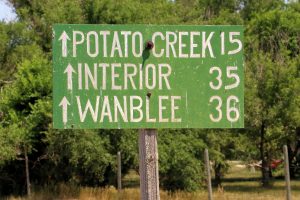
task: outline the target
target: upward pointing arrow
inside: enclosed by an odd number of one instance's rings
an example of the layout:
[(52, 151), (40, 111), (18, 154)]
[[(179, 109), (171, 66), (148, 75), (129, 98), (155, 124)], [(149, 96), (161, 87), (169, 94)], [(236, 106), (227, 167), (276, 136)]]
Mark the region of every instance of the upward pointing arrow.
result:
[(59, 105), (60, 106), (62, 107), (62, 115), (63, 123), (66, 124), (68, 120), (67, 117), (67, 108), (69, 104), (70, 106), (70, 104), (66, 97), (64, 96), (62, 100)]
[(70, 39), (66, 32), (64, 30), (59, 39), (60, 40), (62, 41), (62, 55), (63, 57), (67, 57), (67, 40), (71, 40)]
[(67, 86), (68, 90), (72, 90), (72, 73), (76, 73), (74, 69), (72, 67), (70, 63), (69, 63), (67, 67), (64, 72), (65, 73), (67, 73)]

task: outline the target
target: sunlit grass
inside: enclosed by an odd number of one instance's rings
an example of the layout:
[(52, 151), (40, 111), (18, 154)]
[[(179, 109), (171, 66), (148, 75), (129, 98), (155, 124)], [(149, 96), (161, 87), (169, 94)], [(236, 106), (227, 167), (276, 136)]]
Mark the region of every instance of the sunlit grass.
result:
[[(283, 179), (274, 179), (270, 187), (266, 188), (262, 188), (259, 180), (260, 176), (260, 171), (251, 172), (248, 168), (239, 166), (243, 164), (234, 162), (230, 164), (231, 168), (229, 169), (228, 174), (224, 177), (226, 178), (222, 184), (222, 188), (213, 188), (213, 199), (216, 200), (281, 200), (285, 199), (285, 183)], [(81, 187), (69, 186), (62, 184), (55, 186), (43, 188), (33, 193), (31, 197), (9, 197), (8, 200), (85, 200), (140, 200), (139, 182), (139, 178), (136, 172), (132, 171), (123, 178), (123, 185), (125, 188), (119, 193), (114, 187), (100, 188)], [(180, 191), (172, 193), (162, 190), (160, 192), (161, 200), (207, 200), (208, 195), (204, 187), (203, 189), (192, 193)], [(292, 199), (300, 199), (300, 180), (291, 180), (292, 192)]]
[[(139, 188), (133, 188), (125, 189), (119, 194), (117, 190), (113, 187), (105, 188), (80, 188), (78, 194), (69, 193), (72, 191), (74, 192), (74, 189), (67, 189), (67, 185), (60, 188), (65, 190), (59, 191), (59, 194), (53, 194), (46, 192), (38, 192), (33, 194), (31, 198), (21, 197), (11, 197), (7, 199), (12, 200), (76, 200), (116, 200), (120, 199), (125, 200), (139, 200)], [(216, 200), (281, 200), (285, 199), (284, 183), (283, 181), (279, 181), (275, 183), (273, 188), (267, 189), (261, 189), (258, 184), (246, 182), (244, 183), (235, 183), (225, 184), (223, 189), (215, 189), (214, 191), (213, 198)], [(161, 191), (160, 194), (161, 200), (203, 200), (207, 199), (207, 194), (204, 190), (191, 193), (179, 191), (174, 193), (169, 193), (165, 191)], [(294, 181), (292, 182), (293, 188), (293, 199), (300, 199), (300, 183)], [(253, 189), (247, 190), (247, 189), (251, 188)], [(228, 187), (230, 189), (225, 189)]]

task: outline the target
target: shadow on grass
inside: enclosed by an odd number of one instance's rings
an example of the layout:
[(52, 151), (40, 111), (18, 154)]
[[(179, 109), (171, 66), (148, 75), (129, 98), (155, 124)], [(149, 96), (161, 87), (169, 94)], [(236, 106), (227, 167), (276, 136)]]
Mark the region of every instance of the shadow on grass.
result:
[(123, 188), (135, 188), (139, 187), (140, 183), (139, 184), (139, 180), (124, 180), (122, 184)]
[(250, 181), (256, 182), (254, 181), (258, 182), (262, 179), (258, 177), (254, 177), (252, 178), (224, 178), (223, 177), (222, 182), (248, 182), (246, 181), (252, 182)]
[[(284, 191), (285, 189), (285, 184), (284, 179), (280, 179), (274, 178), (274, 179), (270, 181), (270, 186), (266, 187), (262, 187), (260, 178), (248, 178), (244, 179), (240, 178), (232, 178), (228, 179), (224, 179), (222, 184), (225, 191), (232, 192), (252, 192), (256, 193), (268, 191), (274, 191), (272, 192), (280, 191)], [(300, 191), (300, 182), (295, 185), (294, 186), (292, 181), (291, 186), (292, 191)]]
[[(267, 190), (274, 191), (281, 191), (285, 190), (285, 186), (273, 186), (265, 187), (265, 188), (260, 185), (259, 184), (255, 186), (253, 185), (239, 185), (238, 183), (236, 184), (228, 185), (224, 185), (224, 190), (230, 192), (256, 192), (269, 191)], [(291, 186), (292, 191), (298, 191), (300, 190), (300, 186)]]

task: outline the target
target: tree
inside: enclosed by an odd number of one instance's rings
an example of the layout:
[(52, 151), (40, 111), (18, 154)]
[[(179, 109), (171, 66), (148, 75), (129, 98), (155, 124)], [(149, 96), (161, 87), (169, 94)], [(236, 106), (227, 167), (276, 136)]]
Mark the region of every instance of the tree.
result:
[[(15, 155), (21, 156), (22, 155), (25, 161), (27, 189), (28, 196), (30, 193), (29, 168), (29, 161), (28, 154), (38, 146), (39, 139), (42, 135), (41, 132), (47, 130), (47, 125), (50, 121), (50, 119), (46, 117), (42, 118), (35, 118), (36, 108), (40, 108), (40, 106), (49, 103), (50, 99), (47, 98), (51, 91), (51, 76), (44, 77), (45, 74), (49, 74), (51, 69), (47, 61), (39, 54), (33, 56), (33, 61), (26, 60), (20, 65), (15, 76), (15, 80), (11, 85), (6, 85), (1, 93), (2, 98), (0, 100), (0, 107), (3, 112), (3, 117), (1, 124), (3, 126), (2, 131), (5, 131), (8, 136), (3, 141), (7, 143), (13, 138), (17, 138), (10, 148), (15, 148)], [(16, 150), (15, 146), (19, 146)]]
[(20, 22), (12, 23), (8, 23), (0, 22), (0, 88), (7, 83), (11, 82), (14, 76), (12, 75), (17, 71), (17, 66), (21, 64), (24, 59), (31, 59), (33, 55), (35, 55), (40, 49), (35, 43), (33, 31), (27, 28), (25, 24)]
[(63, 182), (88, 186), (99, 186), (104, 185), (108, 181), (105, 175), (110, 168), (113, 172), (115, 169), (115, 156), (110, 153), (106, 147), (109, 145), (109, 141), (102, 136), (97, 134), (97, 132), (90, 130), (65, 130), (67, 131), (50, 130), (45, 137), (48, 144), (47, 153), (48, 160), (41, 166), (44, 173), (42, 178), (48, 177), (48, 180), (41, 180), (41, 184), (50, 183), (56, 183)]
[(80, 5), (83, 5), (84, 2), (79, 0), (66, 0), (62, 1), (58, 0), (50, 0), (52, 1), (44, 0), (9, 0), (15, 9), (18, 16), (19, 20), (35, 31), (35, 40), (38, 45), (46, 52), (50, 52), (51, 48), (52, 32), (52, 25), (56, 23), (84, 23), (84, 14)]
[(199, 189), (201, 185), (201, 179), (203, 179), (203, 154), (205, 145), (201, 139), (197, 137), (198, 133), (198, 130), (188, 129), (184, 129), (182, 130), (163, 130), (159, 131), (158, 143), (159, 157), (159, 166), (160, 184), (166, 189), (172, 191), (178, 190), (182, 190), (193, 191)]
[(207, 129), (207, 130), (199, 132), (199, 136), (204, 142), (207, 146), (209, 151), (210, 159), (213, 163), (212, 167), (215, 175), (214, 180), (214, 185), (220, 187), (218, 186), (222, 186), (222, 180), (227, 171), (229, 167), (228, 160), (243, 160), (247, 161), (253, 157), (253, 153), (255, 150), (252, 144), (248, 139), (247, 134), (244, 132), (235, 130), (229, 131), (230, 130), (221, 129), (211, 130)]
[(260, 158), (262, 161), (262, 181), (264, 186), (269, 185), (269, 178), (271, 174), (270, 167), (270, 163), (273, 158), (277, 156), (281, 149), (282, 144), (294, 137), (296, 128), (299, 127), (299, 121), (295, 117), (299, 114), (291, 115), (293, 109), (299, 108), (299, 90), (297, 87), (299, 84), (299, 69), (297, 65), (297, 56), (299, 56), (299, 46), (295, 45), (299, 40), (299, 14), (292, 8), (288, 8), (288, 12), (278, 9), (267, 12), (259, 15), (250, 22), (248, 29), (250, 35), (247, 39), (246, 76), (246, 107), (248, 110), (246, 111), (247, 127), (252, 130), (251, 132), (255, 137), (260, 150)]
[[(0, 158), (1, 180), (5, 180), (0, 187), (1, 191), (22, 191), (25, 180), (24, 159), (27, 157), (31, 181), (40, 185), (63, 182), (94, 186), (114, 183), (115, 169), (115, 158), (117, 151), (122, 151), (122, 161), (124, 174), (131, 168), (137, 168), (137, 132), (130, 130), (101, 130), (97, 131), (53, 130), (51, 124), (52, 118), (51, 57), (52, 24), (59, 23), (127, 24), (139, 23), (156, 24), (244, 24), (246, 29), (245, 34), (245, 67), (246, 81), (245, 107), (246, 129), (230, 132), (226, 130), (161, 130), (159, 134), (160, 166), (161, 185), (165, 188), (171, 190), (179, 189), (194, 190), (200, 187), (203, 148), (208, 147), (213, 161), (217, 182), (220, 182), (227, 165), (225, 160), (237, 158), (254, 157), (263, 159), (263, 182), (267, 186), (269, 175), (269, 162), (281, 154), (281, 145), (287, 143), (289, 147), (292, 173), (297, 172), (300, 158), (296, 153), (300, 147), (299, 137), (300, 117), (299, 73), (300, 69), (299, 51), (299, 3), (285, 3), (281, 0), (254, 1), (248, 0), (232, 0), (228, 1), (210, 0), (178, 0), (174, 1), (158, 0), (127, 0), (123, 1), (101, 0), (68, 0), (64, 1), (54, 0), (9, 0), (18, 15), (19, 22), (8, 23), (0, 22)], [(260, 153), (250, 144), (246, 141), (251, 141), (260, 149)], [(56, 170), (61, 170), (62, 174), (57, 174)], [(251, 148), (250, 153), (245, 149)]]

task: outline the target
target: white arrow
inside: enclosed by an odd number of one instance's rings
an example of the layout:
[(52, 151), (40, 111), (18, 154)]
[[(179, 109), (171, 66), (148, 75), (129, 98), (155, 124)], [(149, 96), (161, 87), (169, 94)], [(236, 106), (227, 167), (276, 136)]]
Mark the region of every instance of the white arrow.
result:
[(66, 97), (64, 96), (62, 100), (59, 105), (60, 106), (62, 107), (62, 113), (63, 123), (66, 124), (68, 120), (67, 117), (67, 108), (69, 104), (70, 106), (70, 104)]
[(66, 32), (64, 31), (61, 35), (59, 39), (60, 40), (62, 40), (62, 55), (63, 57), (67, 57), (67, 40), (71, 40), (70, 39)]
[(67, 86), (68, 90), (72, 90), (72, 73), (76, 73), (74, 69), (72, 68), (71, 64), (68, 64), (67, 68), (65, 69), (64, 73), (67, 73)]

